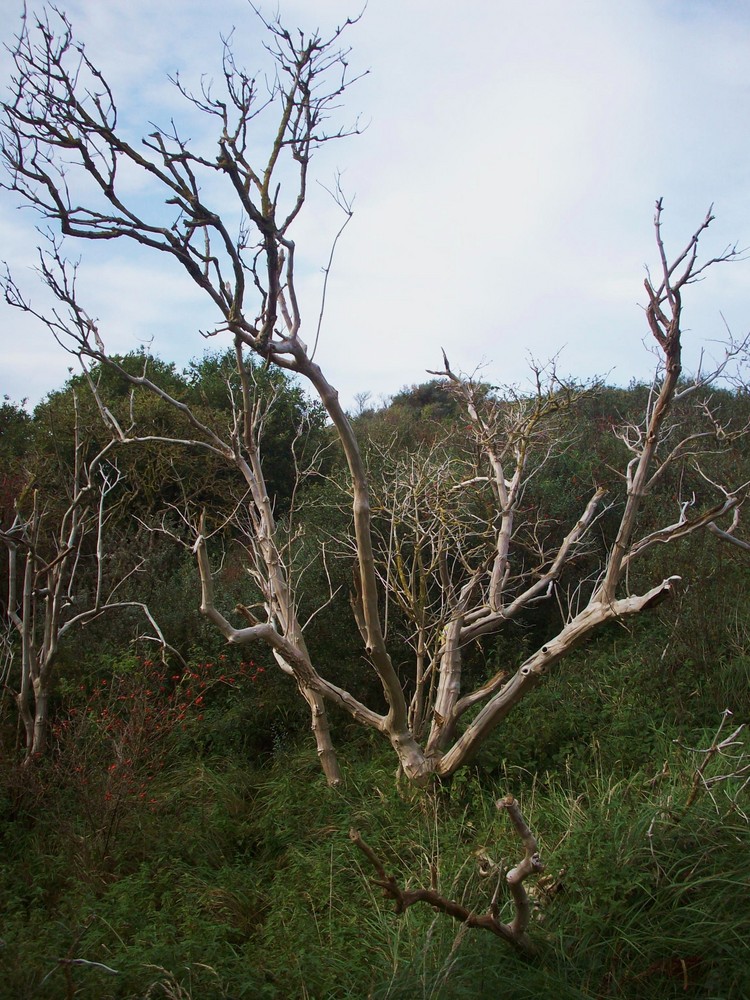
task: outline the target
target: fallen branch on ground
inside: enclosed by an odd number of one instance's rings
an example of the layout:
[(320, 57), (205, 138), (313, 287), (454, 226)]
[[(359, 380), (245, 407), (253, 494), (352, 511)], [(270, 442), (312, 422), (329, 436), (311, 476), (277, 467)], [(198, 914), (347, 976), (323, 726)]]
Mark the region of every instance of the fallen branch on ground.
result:
[(523, 883), (529, 875), (542, 872), (544, 867), (539, 854), (536, 840), (524, 819), (517, 801), (510, 795), (496, 802), (498, 810), (505, 809), (525, 848), (525, 856), (505, 877), (511, 892), (515, 912), (514, 919), (508, 924), (498, 918), (499, 879), (487, 912), (483, 914), (477, 914), (462, 904), (444, 897), (433, 888), (402, 889), (395, 876), (388, 874), (382, 862), (356, 829), (352, 828), (348, 834), (356, 847), (368, 858), (379, 876), (372, 881), (384, 890), (384, 895), (396, 902), (395, 913), (402, 914), (414, 903), (423, 902), (468, 926), (487, 930), (506, 941), (524, 954), (533, 955), (536, 950), (527, 932), (531, 914), (530, 901)]

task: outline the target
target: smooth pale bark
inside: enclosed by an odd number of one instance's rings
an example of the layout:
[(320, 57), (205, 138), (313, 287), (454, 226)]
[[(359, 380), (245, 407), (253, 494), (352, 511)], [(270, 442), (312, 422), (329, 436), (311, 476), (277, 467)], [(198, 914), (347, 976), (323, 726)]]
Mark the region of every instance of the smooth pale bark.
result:
[(510, 794), (496, 803), (497, 809), (506, 811), (525, 849), (524, 858), (506, 874), (506, 881), (510, 889), (514, 904), (515, 914), (510, 926), (511, 933), (518, 942), (529, 948), (530, 944), (527, 934), (531, 917), (531, 904), (523, 882), (531, 875), (540, 873), (545, 869), (540, 857), (536, 839), (523, 817), (518, 803)]
[[(697, 265), (698, 241), (713, 217), (709, 214), (680, 254), (669, 264), (661, 236), (661, 201), (654, 220), (661, 275), (648, 281), (646, 316), (660, 359), (657, 390), (631, 450), (624, 507), (613, 548), (602, 558), (596, 583), (580, 580), (582, 609), (508, 678), (504, 670), (474, 690), (467, 690), (463, 661), (467, 645), (497, 632), (541, 601), (554, 598), (558, 582), (585, 550), (603, 498), (596, 486), (582, 516), (555, 550), (547, 544), (545, 530), (523, 537), (520, 513), (525, 488), (560, 442), (544, 438), (554, 414), (576, 402), (576, 388), (562, 383), (553, 369), (534, 368), (535, 392), (494, 401), (486, 388), (452, 373), (445, 355), (443, 376), (461, 397), (483, 468), (472, 471), (467, 483), (487, 482), (491, 509), (481, 530), (484, 552), (460, 551), (462, 541), (439, 536), (458, 549), (429, 583), (443, 594), (434, 623), (418, 617), (412, 628), (425, 630), (418, 652), (419, 692), (407, 699), (386, 642), (368, 479), (354, 432), (337, 394), (302, 340), (291, 227), (306, 201), (310, 157), (320, 145), (347, 132), (325, 129), (347, 86), (348, 52), (340, 47), (340, 29), (327, 38), (288, 31), (268, 21), (274, 85), (261, 110), (253, 79), (238, 74), (232, 57), (225, 59), (222, 97), (204, 96), (193, 104), (216, 124), (216, 148), (206, 155), (170, 132), (153, 131), (136, 149), (119, 132), (114, 98), (87, 54), (76, 47), (65, 15), (51, 9), (55, 30), (25, 20), (12, 53), (16, 86), (5, 106), (2, 142), (12, 190), (67, 236), (88, 240), (124, 239), (175, 259), (217, 310), (217, 331), (233, 337), (242, 389), (234, 430), (224, 439), (180, 401), (146, 378), (131, 376), (106, 352), (100, 332), (76, 299), (75, 278), (56, 244), (41, 259), (42, 277), (64, 308), (46, 316), (35, 311), (9, 276), (5, 281), (6, 299), (44, 322), (84, 362), (102, 363), (176, 408), (192, 429), (179, 443), (204, 448), (233, 464), (251, 492), (249, 512), (254, 532), (250, 568), (266, 604), (266, 620), (235, 629), (215, 608), (205, 546), (197, 545), (205, 614), (231, 643), (264, 641), (290, 670), (309, 705), (319, 753), (334, 775), (333, 754), (323, 701), (332, 701), (389, 739), (407, 776), (421, 783), (433, 773), (450, 774), (474, 753), (486, 736), (553, 666), (606, 622), (642, 612), (671, 591), (670, 580), (639, 596), (622, 593), (628, 567), (648, 548), (705, 528), (742, 499), (737, 491), (725, 490), (726, 506), (637, 539), (639, 515), (656, 479), (692, 452), (671, 422), (682, 368), (681, 331), (682, 293), (714, 260)], [(385, 715), (371, 710), (312, 664), (297, 617), (292, 577), (281, 552), (261, 465), (257, 411), (242, 353), (246, 348), (263, 362), (300, 375), (317, 391), (341, 443), (351, 483), (356, 580), (353, 604), (366, 655), (379, 680), (387, 707)], [(123, 175), (162, 187), (162, 210), (146, 219), (147, 206), (130, 202), (132, 187), (120, 186)], [(220, 212), (227, 194), (245, 219), (239, 237)], [(121, 441), (126, 437), (101, 399), (100, 410)], [(259, 111), (275, 120), (258, 135), (254, 130)], [(348, 222), (352, 210), (338, 188), (334, 195)], [(710, 378), (700, 376), (694, 387), (705, 387), (724, 370), (721, 364)], [(460, 734), (458, 726), (469, 709), (479, 712)], [(164, 224), (163, 205), (174, 208), (174, 224)], [(727, 358), (746, 348), (747, 341), (730, 346)], [(103, 97), (91, 102), (92, 86)], [(731, 248), (719, 260), (738, 256)], [(669, 437), (668, 455), (659, 447)]]
[(740, 549), (746, 553), (750, 553), (750, 542), (743, 539), (739, 538), (729, 531), (725, 531), (721, 529), (714, 523), (710, 523), (707, 527), (713, 533), (722, 540)]
[(338, 393), (329, 383), (318, 366), (300, 352), (297, 356), (296, 370), (307, 377), (316, 389), (337, 431), (346, 459), (351, 477), (353, 497), (353, 512), (359, 582), (359, 590), (366, 641), (366, 650), (380, 678), (384, 694), (389, 705), (388, 724), (394, 732), (402, 732), (407, 727), (407, 707), (400, 681), (395, 671), (384, 640), (379, 609), (379, 589), (374, 557), (371, 524), (371, 511), (367, 476), (358, 443), (347, 415), (341, 406)]
[(34, 723), (32, 740), (27, 759), (44, 754), (47, 748), (49, 713), (49, 685), (44, 683), (40, 678), (34, 681), (35, 694), (34, 699)]
[(300, 692), (310, 708), (311, 716), (311, 727), (316, 744), (318, 757), (328, 785), (334, 787), (340, 785), (343, 780), (335, 750), (333, 745), (324, 698), (321, 693), (310, 687), (300, 687)]
[(667, 598), (680, 578), (675, 576), (666, 580), (643, 595), (635, 595), (612, 602), (593, 601), (555, 636), (529, 657), (509, 680), (501, 682), (498, 690), (495, 682), (490, 682), (482, 693), (491, 697), (463, 733), (442, 757), (435, 770), (442, 775), (450, 775), (470, 759), (489, 734), (527, 694), (537, 686), (552, 667), (585, 641), (605, 623), (638, 614)]

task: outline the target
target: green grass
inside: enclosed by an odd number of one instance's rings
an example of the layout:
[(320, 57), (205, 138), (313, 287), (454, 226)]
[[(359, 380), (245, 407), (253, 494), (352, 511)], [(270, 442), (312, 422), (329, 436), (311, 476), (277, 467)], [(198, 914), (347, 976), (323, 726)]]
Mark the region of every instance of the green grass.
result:
[[(750, 963), (744, 959), (750, 934), (750, 801), (740, 779), (714, 784), (709, 794), (695, 773), (712, 743), (723, 707), (732, 707), (736, 726), (750, 717), (744, 641), (726, 646), (715, 669), (654, 655), (652, 634), (645, 628), (618, 652), (609, 635), (581, 652), (526, 701), (485, 746), (474, 765), (443, 785), (421, 792), (396, 781), (394, 756), (374, 737), (339, 724), (336, 732), (345, 781), (342, 789), (326, 788), (308, 738), (285, 716), (272, 739), (242, 730), (255, 709), (235, 691), (197, 720), (154, 743), (131, 727), (111, 733), (94, 712), (61, 734), (55, 755), (26, 774), (5, 758), (0, 786), (0, 895), (4, 906), (0, 953), (1, 1000), (134, 1000), (147, 997), (171, 1000), (333, 1000), (339, 998), (604, 1000), (608, 998), (739, 1000), (750, 995)], [(373, 881), (370, 866), (348, 838), (355, 825), (403, 886), (429, 885), (435, 875), (442, 893), (484, 912), (496, 883), (479, 875), (479, 857), (510, 866), (519, 856), (519, 843), (493, 802), (509, 791), (519, 799), (547, 864), (531, 930), (539, 955), (525, 960), (490, 934), (467, 930), (423, 905), (398, 916)], [(702, 777), (710, 779), (738, 768), (742, 762), (713, 755)], [(134, 758), (128, 770), (110, 768), (117, 755)]]
[[(152, 810), (130, 803), (104, 852), (96, 816), (80, 821), (80, 789), (59, 784), (34, 791), (33, 808), (7, 802), (3, 821), (5, 865), (0, 889), (6, 902), (0, 995), (17, 998), (256, 998), (509, 998), (697, 997), (729, 1000), (750, 995), (750, 964), (741, 961), (750, 935), (750, 859), (748, 825), (722, 790), (715, 802), (703, 791), (685, 812), (698, 759), (659, 729), (649, 767), (608, 767), (594, 747), (588, 776), (576, 764), (532, 778), (515, 767), (490, 775), (476, 767), (446, 787), (422, 793), (395, 784), (392, 758), (364, 741), (342, 749), (347, 778), (343, 790), (326, 789), (308, 746), (292, 746), (255, 766), (237, 757), (177, 760), (159, 776)], [(502, 864), (520, 855), (514, 835), (492, 804), (505, 791), (514, 791), (538, 837), (553, 891), (539, 893), (532, 932), (540, 953), (533, 961), (518, 956), (491, 935), (468, 930), (421, 905), (398, 917), (371, 880), (373, 874), (347, 837), (354, 824), (404, 885), (427, 884), (436, 870), (442, 892), (484, 911), (495, 883), (478, 876), (479, 852)], [(696, 735), (696, 745), (709, 746), (712, 732)], [(102, 965), (66, 964), (68, 958)]]

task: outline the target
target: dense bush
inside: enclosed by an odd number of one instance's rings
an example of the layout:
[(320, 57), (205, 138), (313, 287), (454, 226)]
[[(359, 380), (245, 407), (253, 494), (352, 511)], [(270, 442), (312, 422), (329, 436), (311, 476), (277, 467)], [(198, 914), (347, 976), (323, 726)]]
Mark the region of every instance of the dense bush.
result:
[[(16, 762), (16, 720), (10, 698), (2, 701), (0, 833), (4, 858), (0, 888), (5, 904), (0, 995), (16, 998), (307, 998), (638, 997), (742, 998), (750, 993), (747, 964), (737, 959), (750, 932), (747, 790), (738, 779), (706, 788), (699, 773), (725, 708), (737, 725), (750, 719), (750, 618), (745, 557), (712, 537), (654, 552), (652, 565), (686, 580), (678, 598), (624, 629), (614, 624), (564, 662), (485, 745), (471, 768), (431, 790), (415, 791), (394, 782), (393, 762), (369, 736), (335, 711), (330, 715), (346, 779), (340, 791), (325, 788), (307, 733), (310, 714), (267, 653), (229, 648), (197, 613), (199, 586), (191, 556), (164, 537), (128, 532), (123, 518), (118, 545), (147, 545), (148, 569), (129, 580), (124, 590), (147, 598), (168, 639), (186, 658), (162, 660), (140, 642), (133, 618), (99, 619), (60, 650), (49, 756), (23, 767)], [(518, 796), (541, 845), (547, 871), (535, 892), (535, 961), (520, 958), (489, 935), (467, 931), (426, 907), (395, 916), (346, 834), (354, 824), (404, 885), (431, 884), (479, 911), (486, 910), (498, 869), (519, 857), (519, 845), (493, 805), (506, 791)], [(301, 609), (311, 615), (322, 592), (348, 593), (350, 563), (315, 561), (323, 539), (331, 556), (347, 524), (336, 493), (335, 457), (328, 456), (330, 477), (310, 477), (297, 503)], [(598, 451), (587, 457), (575, 445), (549, 465), (529, 495), (529, 504), (547, 505), (560, 522), (572, 515), (593, 478), (608, 474), (612, 446), (597, 432)], [(54, 398), (29, 420), (14, 411), (8, 446), (19, 474), (52, 483), (67, 461), (62, 434), (53, 457), (36, 422), (62, 424), (64, 399)], [(433, 385), (426, 394), (403, 392), (391, 411), (369, 412), (361, 421), (377, 444), (408, 428), (414, 448), (435, 440), (449, 415)], [(319, 658), (336, 663), (343, 681), (372, 701), (350, 630), (334, 600), (312, 619), (308, 640)], [(471, 669), (479, 678), (516, 665), (527, 646), (553, 624), (560, 609), (550, 603), (472, 653)], [(220, 574), (225, 609), (255, 600), (240, 554), (227, 536), (213, 542), (225, 555)], [(638, 387), (589, 400), (580, 419), (600, 430), (639, 402)], [(195, 366), (183, 388), (221, 414), (220, 362)], [(175, 483), (168, 477), (161, 497), (156, 465), (130, 495), (140, 516), (156, 511)], [(702, 778), (747, 765), (715, 755)], [(403, 415), (426, 407), (429, 424), (422, 435)], [(289, 502), (284, 469), (278, 477), (280, 507)], [(200, 489), (224, 489), (212, 473)], [(480, 877), (480, 857), (494, 877)]]
[[(654, 739), (652, 761), (624, 775), (607, 772), (596, 750), (586, 776), (571, 757), (571, 768), (533, 778), (513, 766), (491, 779), (481, 767), (432, 792), (399, 792), (387, 758), (360, 743), (343, 791), (325, 788), (306, 749), (279, 746), (261, 767), (238, 755), (201, 757), (184, 746), (151, 778), (146, 806), (129, 794), (117, 829), (104, 833), (109, 769), (85, 754), (78, 774), (39, 770), (33, 814), (28, 807), (3, 820), (4, 843), (18, 863), (4, 868), (4, 987), (13, 997), (133, 997), (149, 996), (209, 997), (533, 997), (743, 997), (750, 987), (748, 966), (737, 960), (750, 929), (747, 821), (725, 791), (699, 794), (688, 807), (699, 756), (674, 743), (669, 732)], [(348, 841), (347, 829), (356, 824), (395, 874), (412, 885), (437, 879), (440, 890), (484, 910), (496, 882), (479, 876), (478, 857), (503, 865), (519, 855), (519, 846), (494, 809), (493, 800), (510, 786), (519, 791), (526, 815), (538, 833), (548, 872), (537, 890), (534, 935), (541, 952), (533, 962), (520, 958), (490, 936), (468, 931), (423, 907), (397, 917), (370, 881), (373, 873)], [(81, 826), (81, 781), (94, 784), (101, 814)], [(694, 746), (709, 746), (712, 731), (690, 731)]]

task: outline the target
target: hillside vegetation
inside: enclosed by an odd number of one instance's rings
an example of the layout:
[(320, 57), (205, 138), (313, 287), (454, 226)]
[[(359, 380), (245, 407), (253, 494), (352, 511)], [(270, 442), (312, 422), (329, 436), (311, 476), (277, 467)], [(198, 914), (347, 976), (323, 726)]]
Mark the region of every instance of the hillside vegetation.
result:
[[(259, 599), (232, 516), (241, 497), (222, 463), (194, 450), (156, 443), (132, 452), (125, 443), (107, 458), (119, 476), (109, 496), (105, 529), (84, 545), (69, 617), (96, 587), (97, 573), (117, 587), (117, 600), (146, 603), (166, 647), (134, 605), (114, 609), (65, 634), (56, 653), (46, 750), (28, 760), (17, 707), (19, 642), (9, 624), (4, 635), (0, 806), (2, 927), (0, 995), (15, 998), (253, 998), (668, 997), (739, 998), (750, 995), (750, 839), (748, 827), (750, 764), (743, 726), (750, 714), (750, 617), (747, 552), (708, 532), (650, 550), (637, 573), (683, 578), (673, 597), (625, 623), (613, 622), (568, 656), (486, 741), (469, 765), (422, 788), (394, 778), (396, 760), (387, 746), (334, 705), (329, 716), (344, 780), (328, 788), (318, 765), (307, 706), (263, 645), (230, 646), (200, 615), (201, 585), (183, 514), (210, 510), (210, 549), (221, 607), (252, 606)], [(281, 372), (258, 367), (259, 392), (272, 399), (264, 439), (265, 478), (298, 575), (306, 642), (340, 684), (371, 705), (383, 694), (363, 666), (356, 624), (343, 613), (351, 596), (350, 505), (342, 460), (321, 411)], [(636, 384), (627, 389), (590, 386), (563, 415), (562, 441), (530, 483), (522, 514), (552, 537), (575, 519), (594, 487), (610, 488), (616, 503), (599, 521), (596, 538), (558, 585), (561, 596), (612, 539), (624, 445), (611, 428), (641, 419), (650, 389)], [(85, 380), (76, 377), (29, 414), (7, 401), (0, 411), (0, 527), (7, 532), (17, 512), (44, 509), (41, 534), (66, 507), (74, 465), (108, 441)], [(355, 826), (402, 887), (428, 886), (478, 912), (486, 912), (499, 880), (519, 860), (520, 843), (493, 803), (508, 793), (516, 797), (538, 842), (546, 871), (530, 884), (534, 958), (421, 905), (399, 915), (372, 880), (378, 875), (348, 836)], [(472, 445), (444, 380), (404, 389), (388, 405), (363, 411), (353, 420), (372, 476), (376, 538), (379, 482), (387, 483), (395, 459), (425, 469), (437, 454), (464, 458)], [(465, 671), (473, 684), (515, 667), (560, 624), (562, 600), (552, 596), (466, 652)], [(126, 368), (151, 370), (207, 421), (230, 421), (231, 358), (207, 354), (186, 372), (142, 355), (119, 360)], [(146, 392), (133, 396), (102, 367), (97, 376), (122, 422), (134, 406), (142, 430), (183, 437), (175, 410)], [(648, 516), (667, 524), (685, 496), (686, 460), (662, 479)], [(387, 642), (407, 688), (413, 681), (405, 654), (413, 625), (394, 599), (389, 611)], [(702, 461), (707, 476), (750, 480), (750, 456), (740, 443)], [(717, 390), (711, 403), (730, 427), (743, 427), (750, 414), (746, 392)], [(511, 920), (509, 896), (501, 884), (499, 912)], [(103, 536), (107, 560), (96, 557)], [(7, 579), (0, 600), (8, 610)]]

